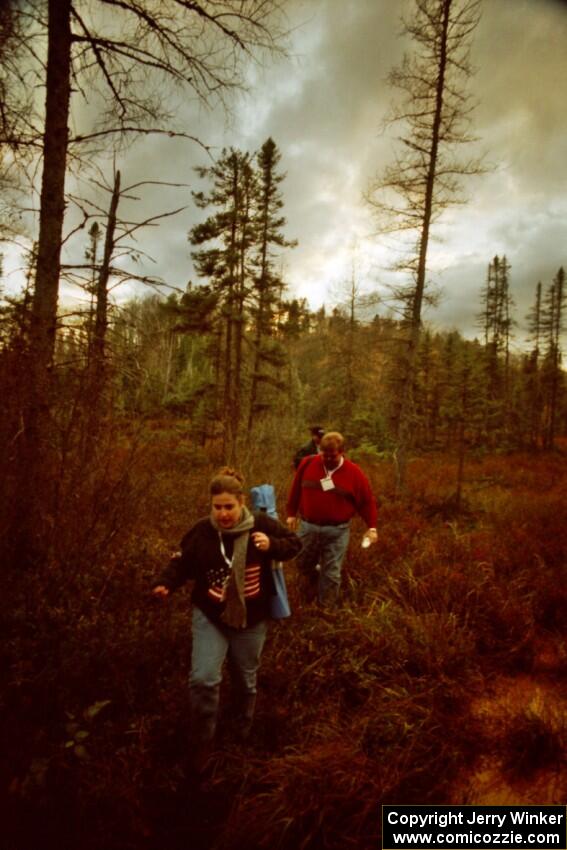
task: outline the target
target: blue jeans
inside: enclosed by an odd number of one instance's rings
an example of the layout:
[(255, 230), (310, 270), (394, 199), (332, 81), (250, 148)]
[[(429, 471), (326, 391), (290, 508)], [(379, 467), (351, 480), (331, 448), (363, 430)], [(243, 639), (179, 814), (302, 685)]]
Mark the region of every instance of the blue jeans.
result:
[(230, 672), (237, 689), (244, 713), (253, 712), (256, 692), (257, 673), (268, 626), (267, 621), (262, 621), (254, 626), (240, 630), (220, 627), (212, 623), (199, 608), (194, 606), (192, 612), (192, 659), (189, 683), (192, 723), (196, 738), (203, 743), (209, 742), (213, 739), (216, 729), (223, 664), (228, 654)]
[(297, 565), (301, 573), (309, 580), (315, 581), (317, 577), (316, 567), (319, 563), (317, 595), (319, 603), (323, 605), (335, 602), (338, 596), (341, 579), (341, 567), (348, 547), (351, 525), (347, 522), (337, 526), (312, 524), (302, 519), (298, 533), (303, 547), (296, 560)]

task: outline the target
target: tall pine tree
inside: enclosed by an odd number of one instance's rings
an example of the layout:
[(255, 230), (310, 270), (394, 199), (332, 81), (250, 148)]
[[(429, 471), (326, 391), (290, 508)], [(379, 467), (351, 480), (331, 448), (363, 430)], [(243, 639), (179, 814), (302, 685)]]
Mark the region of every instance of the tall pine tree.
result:
[(282, 231), (287, 219), (280, 213), (284, 205), (279, 187), (286, 175), (278, 171), (281, 155), (273, 139), (268, 137), (256, 157), (258, 175), (257, 179), (255, 269), (252, 294), (253, 298), (252, 314), (254, 321), (253, 355), (248, 422), (248, 431), (252, 429), (257, 416), (270, 406), (268, 387), (282, 388), (282, 383), (277, 377), (277, 371), (286, 363), (284, 350), (275, 337), (278, 304), (282, 298), (284, 284), (281, 276), (276, 269), (276, 250), (295, 246), (296, 242), (287, 240)]

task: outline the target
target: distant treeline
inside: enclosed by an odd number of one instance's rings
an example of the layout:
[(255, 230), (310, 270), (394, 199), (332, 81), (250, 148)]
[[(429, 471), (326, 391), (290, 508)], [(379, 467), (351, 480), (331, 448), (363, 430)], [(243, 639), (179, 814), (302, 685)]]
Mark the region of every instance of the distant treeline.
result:
[[(99, 375), (96, 388), (89, 381), (95, 321), (92, 310), (60, 320), (56, 348), (57, 400), (62, 422), (84, 404), (91, 410), (84, 423), (98, 411), (133, 418), (169, 414), (185, 419), (189, 430), (200, 443), (222, 440), (224, 453), (233, 445), (235, 457), (244, 443), (274, 432), (275, 423), (298, 435), (313, 420), (344, 431), (351, 446), (378, 453), (393, 451), (401, 361), (404, 356), (405, 322), (381, 316), (353, 286), (344, 303), (329, 310), (310, 311), (305, 299), (285, 299), (283, 286), (271, 289), (269, 301), (258, 287), (246, 288), (235, 319), (225, 291), (207, 282), (166, 298), (154, 295), (111, 308), (106, 342), (104, 376)], [(556, 438), (567, 430), (567, 411), (560, 336), (564, 273), (562, 268), (546, 291), (538, 284), (535, 307), (529, 318), (530, 347), (519, 355), (516, 351), (507, 260), (496, 257), (491, 261), (479, 308), (479, 337), (471, 342), (456, 331), (422, 333), (413, 384), (412, 445), (414, 449), (501, 448), (552, 448)], [(17, 383), (19, 349), (26, 343), (26, 299), (5, 306), (2, 316), (1, 358), (3, 384)], [(259, 333), (258, 316), (263, 295), (263, 317)]]

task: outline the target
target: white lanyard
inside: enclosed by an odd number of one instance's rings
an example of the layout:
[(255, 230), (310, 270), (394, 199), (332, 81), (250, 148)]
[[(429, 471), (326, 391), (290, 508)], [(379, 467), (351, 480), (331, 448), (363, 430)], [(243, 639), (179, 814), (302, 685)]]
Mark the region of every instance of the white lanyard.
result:
[(218, 532), (219, 536), (221, 554), (225, 562), (230, 569), (232, 569), (234, 554), (230, 559), (227, 557), (222, 536), (221, 532)]
[(344, 457), (341, 456), (341, 457), (337, 466), (332, 470), (327, 470), (327, 469), (324, 463), (323, 462), (323, 467), (325, 471), (327, 480), (328, 479), (332, 479), (333, 474), (338, 471), (341, 467), (342, 466), (344, 461)]
[(334, 473), (342, 466), (343, 460), (342, 455), (337, 466), (332, 470), (328, 470), (323, 461), (323, 466), (326, 476), (320, 480), (321, 487), (324, 492), (327, 492), (335, 489), (335, 486), (332, 477)]

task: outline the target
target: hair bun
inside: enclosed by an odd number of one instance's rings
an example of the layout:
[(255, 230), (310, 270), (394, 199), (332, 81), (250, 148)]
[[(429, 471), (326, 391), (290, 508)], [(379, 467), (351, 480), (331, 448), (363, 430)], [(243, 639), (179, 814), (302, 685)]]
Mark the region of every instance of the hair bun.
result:
[(241, 485), (244, 481), (244, 478), (242, 474), (233, 468), (226, 466), (220, 468), (217, 473), (217, 476), (230, 477), (235, 478)]
[(239, 498), (243, 495), (244, 489), (243, 485), (244, 479), (243, 475), (231, 467), (226, 466), (219, 469), (213, 478), (210, 483), (209, 489), (211, 496), (218, 495), (222, 493), (228, 493), (236, 496)]

